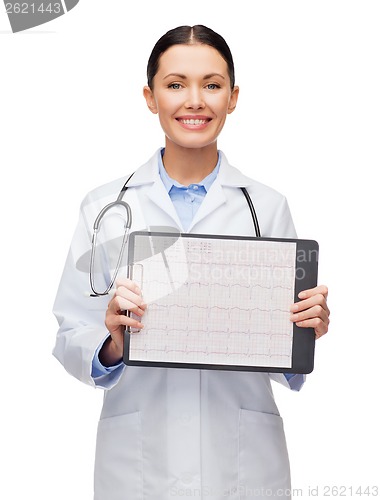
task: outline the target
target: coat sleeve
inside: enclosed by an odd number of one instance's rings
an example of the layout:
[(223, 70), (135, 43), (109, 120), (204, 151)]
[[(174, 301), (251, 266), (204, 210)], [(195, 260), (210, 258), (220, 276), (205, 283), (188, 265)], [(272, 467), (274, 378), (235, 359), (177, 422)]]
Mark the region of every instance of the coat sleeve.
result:
[(297, 234), (295, 228), (287, 200), (285, 197), (281, 196), (277, 203), (273, 216), (273, 220), (272, 225), (270, 232), (272, 237), (283, 238), (297, 238)]
[(53, 312), (57, 319), (59, 325), (53, 354), (70, 374), (81, 381), (94, 387), (109, 388), (116, 384), (122, 373), (124, 366), (107, 375), (93, 379), (91, 375), (93, 358), (98, 347), (109, 334), (105, 326), (105, 313), (109, 300), (109, 296), (95, 297), (88, 297), (90, 288), (88, 266), (82, 262), (87, 261), (91, 247), (91, 226), (87, 223), (82, 203), (79, 219), (71, 244), (58, 289), (53, 308)]

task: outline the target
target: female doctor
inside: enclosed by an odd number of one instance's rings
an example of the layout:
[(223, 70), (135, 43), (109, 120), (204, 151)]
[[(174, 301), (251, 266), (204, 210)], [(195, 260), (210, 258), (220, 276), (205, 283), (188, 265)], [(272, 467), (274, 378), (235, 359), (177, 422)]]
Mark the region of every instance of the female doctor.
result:
[[(79, 220), (57, 295), (54, 310), (60, 326), (53, 353), (69, 373), (85, 383), (106, 390), (98, 428), (95, 467), (95, 500), (175, 500), (185, 497), (208, 499), (266, 499), (271, 496), (286, 498), (290, 496), (290, 477), (288, 457), (282, 422), (272, 394), (271, 378), (294, 390), (299, 390), (304, 381), (302, 375), (126, 366), (121, 362), (125, 326), (143, 328), (143, 316), (147, 306), (137, 284), (120, 276), (113, 297), (86, 298), (82, 292), (88, 289), (88, 273), (83, 272), (83, 256), (89, 253), (93, 223), (100, 210), (116, 197), (127, 177), (94, 189), (83, 201)], [(236, 107), (240, 88), (235, 86), (233, 60), (225, 39), (208, 28), (183, 26), (167, 32), (155, 45), (148, 63), (148, 82), (143, 91), (149, 111), (157, 115), (165, 135), (165, 148), (161, 149), (130, 178), (125, 197), (133, 213), (132, 231), (167, 225), (181, 232), (255, 236), (255, 229), (247, 202), (240, 188), (245, 187), (254, 204), (262, 236), (292, 238), (296, 235), (286, 199), (276, 191), (249, 178), (230, 165), (222, 152), (217, 150), (217, 140), (227, 117)], [(327, 287), (319, 286), (301, 293), (289, 312), (290, 320), (302, 327), (314, 327), (317, 339), (328, 331)], [(108, 239), (117, 238), (117, 230), (110, 224)], [(126, 309), (134, 313), (134, 318), (123, 314)], [(104, 272), (104, 283), (110, 278)]]

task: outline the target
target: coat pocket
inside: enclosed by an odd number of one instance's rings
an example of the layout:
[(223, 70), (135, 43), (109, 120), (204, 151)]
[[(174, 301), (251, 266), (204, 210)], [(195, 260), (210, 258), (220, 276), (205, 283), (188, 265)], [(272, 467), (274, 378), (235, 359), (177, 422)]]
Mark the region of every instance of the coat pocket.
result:
[(94, 480), (95, 492), (94, 500), (122, 500), (131, 499), (138, 500), (142, 499), (143, 481), (142, 442), (140, 412), (135, 412), (118, 416), (105, 418), (100, 420), (98, 426), (95, 463), (95, 476)]
[(282, 498), (290, 498), (290, 476), (289, 461), (282, 419), (279, 415), (241, 409), (239, 427), (239, 499), (252, 498), (259, 499), (271, 497)]

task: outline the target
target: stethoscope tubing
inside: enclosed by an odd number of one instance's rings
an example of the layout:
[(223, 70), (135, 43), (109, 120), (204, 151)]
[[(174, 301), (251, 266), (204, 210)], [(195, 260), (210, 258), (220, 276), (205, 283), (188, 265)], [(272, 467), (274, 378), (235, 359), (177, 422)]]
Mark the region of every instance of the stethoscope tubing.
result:
[[(95, 297), (107, 295), (112, 288), (115, 282), (121, 266), (121, 262), (125, 247), (128, 241), (129, 234), (132, 223), (132, 211), (129, 204), (123, 200), (125, 193), (129, 187), (128, 184), (134, 173), (132, 173), (125, 182), (116, 200), (105, 206), (99, 213), (95, 220), (93, 227), (93, 231), (91, 247), (90, 266), (89, 273), (91, 289), (93, 293), (89, 297)], [(95, 287), (93, 274), (95, 259), (97, 236), (100, 226), (105, 214), (112, 208), (116, 206), (121, 206), (125, 208), (126, 212), (125, 229), (121, 248), (113, 275), (107, 288), (102, 292), (98, 292)], [(256, 237), (261, 237), (260, 229), (255, 209), (251, 198), (245, 187), (240, 187), (240, 188), (244, 195), (249, 207), (255, 230)]]
[[(134, 174), (133, 172), (125, 182), (116, 200), (106, 205), (99, 213), (95, 220), (93, 227), (93, 231), (91, 247), (90, 264), (89, 274), (90, 280), (90, 286), (93, 293), (89, 297), (94, 297), (108, 295), (114, 284), (121, 266), (121, 262), (125, 247), (127, 243), (130, 230), (132, 223), (132, 211), (129, 204), (122, 199), (128, 187), (128, 182)], [(107, 288), (102, 292), (98, 292), (95, 287), (93, 274), (95, 259), (97, 236), (103, 218), (108, 211), (115, 206), (121, 206), (126, 209), (125, 229), (121, 247), (115, 269), (114, 273)]]

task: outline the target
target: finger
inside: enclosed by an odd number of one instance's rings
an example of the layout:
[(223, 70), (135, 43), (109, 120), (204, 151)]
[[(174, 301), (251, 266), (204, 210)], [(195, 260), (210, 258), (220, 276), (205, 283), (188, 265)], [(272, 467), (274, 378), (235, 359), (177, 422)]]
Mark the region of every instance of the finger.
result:
[(115, 299), (115, 303), (118, 311), (129, 311), (141, 317), (144, 313), (146, 308), (140, 307), (137, 304), (122, 297), (116, 297)]
[[(147, 306), (144, 302), (141, 295), (130, 290), (130, 289), (123, 286), (119, 286), (116, 290), (114, 297), (115, 301), (119, 305), (121, 310), (129, 309), (136, 306), (143, 310), (145, 310)], [(127, 301), (130, 304), (126, 306)]]
[[(144, 324), (142, 323), (137, 319), (131, 316), (123, 315), (122, 325), (123, 323), (126, 327), (133, 328), (139, 331), (144, 328)], [(129, 333), (134, 333), (133, 331), (129, 330)]]
[(113, 314), (118, 315), (122, 312), (129, 311), (135, 313), (136, 315), (141, 316), (144, 314), (146, 307), (142, 305), (141, 307), (133, 301), (127, 299), (119, 296), (115, 296), (109, 303), (108, 308)]
[(117, 288), (122, 287), (124, 287), (138, 294), (141, 294), (141, 290), (138, 284), (134, 281), (128, 278), (120, 278), (116, 280), (116, 286)]
[(141, 329), (145, 326), (139, 320), (127, 315), (121, 314), (117, 315), (112, 313), (108, 313), (107, 320), (108, 326), (112, 328), (112, 327), (116, 328), (122, 326)]
[(305, 310), (312, 307), (316, 305), (320, 305), (329, 315), (330, 312), (325, 298), (323, 294), (318, 294), (310, 297), (311, 298), (300, 300), (302, 301), (297, 302), (290, 307), (290, 311), (293, 312), (297, 312)]
[(116, 289), (115, 296), (124, 299), (128, 300), (132, 302), (143, 309), (147, 307), (141, 295), (141, 293), (137, 293), (123, 286), (121, 286)]
[(326, 300), (328, 296), (328, 290), (327, 286), (323, 285), (319, 285), (319, 286), (309, 289), (301, 291), (298, 295), (299, 299), (306, 299), (318, 294), (322, 294)]
[(329, 320), (329, 316), (327, 312), (323, 307), (318, 304), (304, 311), (297, 313), (291, 315), (290, 320), (295, 323), (299, 326), (301, 326), (297, 324), (305, 321), (316, 318), (320, 319), (327, 324)]
[(326, 324), (321, 318), (313, 318), (311, 319), (300, 322), (297, 322), (296, 325), (302, 328), (313, 328), (317, 339), (326, 334), (328, 330), (329, 321), (328, 319)]

